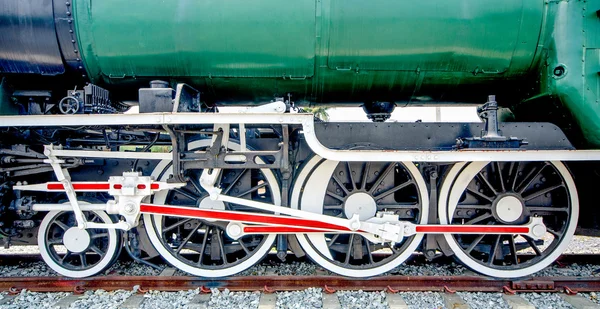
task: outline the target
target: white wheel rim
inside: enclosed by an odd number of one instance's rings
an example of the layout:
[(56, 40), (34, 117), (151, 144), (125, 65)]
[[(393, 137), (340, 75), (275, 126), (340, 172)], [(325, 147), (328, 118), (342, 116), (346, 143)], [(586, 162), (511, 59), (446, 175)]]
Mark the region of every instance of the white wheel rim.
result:
[[(550, 254), (536, 263), (528, 267), (511, 270), (504, 270), (487, 267), (474, 260), (471, 256), (464, 252), (452, 234), (444, 234), (444, 237), (449, 246), (460, 261), (473, 270), (486, 275), (499, 278), (510, 278), (527, 276), (543, 269), (555, 261), (568, 246), (574, 234), (577, 223), (579, 211), (579, 202), (575, 184), (573, 178), (564, 164), (558, 160), (549, 162), (557, 169), (567, 186), (571, 203), (571, 215), (568, 223), (568, 227), (559, 243)], [(451, 169), (446, 177), (440, 190), (438, 210), (441, 224), (449, 224), (451, 220), (458, 203), (460, 196), (474, 176), (490, 162), (474, 162), (470, 163), (462, 162), (454, 165)]]
[[(232, 275), (240, 272), (252, 266), (257, 263), (268, 253), (276, 239), (277, 235), (273, 234), (265, 236), (262, 246), (253, 251), (251, 256), (238, 264), (220, 269), (203, 269), (192, 266), (178, 259), (172, 252), (163, 245), (158, 231), (161, 227), (162, 215), (154, 215), (144, 214), (144, 224), (151, 242), (155, 248), (167, 262), (180, 269), (191, 274), (204, 277), (223, 277)], [(271, 188), (275, 205), (281, 205), (280, 189), (276, 178), (270, 169), (261, 169)], [(159, 180), (165, 180), (172, 171), (172, 166), (168, 167), (170, 160), (163, 160), (157, 165), (152, 174), (155, 179), (162, 175)], [(193, 149), (211, 146), (211, 140), (197, 140), (189, 143), (188, 148)], [(167, 197), (168, 191), (161, 191), (154, 195), (154, 203), (159, 204), (164, 203)], [(235, 151), (240, 151), (240, 145), (235, 143), (230, 142), (227, 147)]]
[[(118, 241), (117, 236), (117, 232), (113, 229), (107, 229), (108, 237), (108, 248), (104, 257), (94, 266), (85, 270), (76, 270), (66, 269), (51, 258), (51, 254), (47, 251), (46, 232), (52, 221), (61, 211), (51, 211), (46, 214), (38, 230), (38, 246), (42, 257), (45, 263), (52, 269), (58, 273), (67, 277), (80, 278), (92, 276), (97, 274), (109, 266), (118, 251), (117, 245)], [(108, 214), (102, 211), (92, 211), (97, 215), (106, 223), (113, 223)], [(83, 204), (86, 202), (78, 202)]]
[[(331, 271), (345, 276), (354, 277), (366, 277), (375, 276), (391, 270), (403, 263), (414, 252), (421, 242), (424, 235), (420, 234), (415, 235), (411, 242), (407, 245), (405, 251), (392, 260), (382, 265), (367, 269), (351, 269), (342, 267), (332, 262), (332, 258), (324, 235), (319, 233), (311, 233), (307, 234), (297, 234), (298, 240), (302, 247), (311, 259), (323, 267)], [(293, 186), (291, 198), (291, 207), (317, 213), (322, 213), (322, 202), (316, 203), (303, 199), (300, 202), (302, 192), (311, 192), (311, 196), (318, 196), (326, 190), (326, 184), (330, 179), (327, 177), (311, 178), (311, 174), (315, 167), (321, 168), (328, 173), (333, 171), (339, 162), (327, 160), (321, 163), (323, 159), (319, 156), (315, 156), (308, 161), (299, 174)], [(429, 202), (425, 182), (419, 171), (412, 162), (403, 162), (404, 166), (416, 183), (420, 196), (420, 200), (422, 205), (419, 222), (423, 224), (427, 223)]]

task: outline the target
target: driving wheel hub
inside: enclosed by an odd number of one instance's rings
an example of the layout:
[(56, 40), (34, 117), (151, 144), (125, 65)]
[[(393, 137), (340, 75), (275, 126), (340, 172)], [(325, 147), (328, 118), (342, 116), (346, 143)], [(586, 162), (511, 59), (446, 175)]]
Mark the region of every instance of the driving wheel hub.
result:
[(83, 252), (88, 248), (90, 244), (91, 238), (88, 231), (84, 229), (80, 229), (77, 227), (71, 227), (64, 233), (63, 238), (63, 242), (65, 247), (70, 251), (76, 253)]
[(515, 196), (511, 195), (507, 195), (498, 199), (495, 204), (495, 212), (498, 218), (503, 221), (507, 223), (515, 222), (517, 220), (522, 216), (524, 209), (523, 203), (520, 199)]
[(358, 192), (349, 196), (346, 200), (344, 204), (344, 213), (347, 218), (351, 218), (355, 214), (359, 214), (359, 220), (366, 220), (370, 218), (374, 217), (377, 211), (377, 205), (373, 197), (366, 193), (362, 192)]

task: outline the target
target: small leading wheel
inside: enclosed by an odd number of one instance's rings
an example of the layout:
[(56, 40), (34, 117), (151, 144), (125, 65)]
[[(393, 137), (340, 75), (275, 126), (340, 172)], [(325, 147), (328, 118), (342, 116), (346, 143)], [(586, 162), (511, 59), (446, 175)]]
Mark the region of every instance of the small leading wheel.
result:
[(577, 191), (572, 177), (563, 163), (556, 161), (550, 162), (476, 162), (455, 164), (450, 170), (440, 190), (439, 215), (442, 224), (474, 225), (518, 225), (525, 224), (533, 217), (542, 217), (548, 233), (541, 239), (536, 240), (524, 235), (473, 235), (445, 234), (444, 237), (459, 260), (473, 270), (486, 275), (503, 278), (527, 276), (544, 268), (550, 264), (565, 250), (573, 236), (577, 223), (579, 207)]
[[(229, 222), (214, 221), (158, 215), (144, 214), (144, 223), (150, 239), (157, 251), (172, 265), (191, 274), (204, 277), (224, 277), (243, 271), (260, 261), (270, 250), (276, 238), (276, 234), (266, 235), (248, 235), (236, 240), (229, 238), (224, 231)], [(281, 201), (280, 189), (276, 177), (270, 169), (232, 169), (223, 171), (218, 184), (223, 189), (222, 194), (279, 205)], [(154, 196), (153, 203), (209, 209), (255, 211), (253, 208), (212, 200), (198, 183), (202, 170), (197, 170), (188, 175), (190, 179), (186, 187), (158, 193)], [(166, 181), (172, 174), (172, 166), (170, 161), (163, 161), (155, 168), (153, 176), (160, 181)], [(210, 146), (210, 140), (199, 140), (189, 143), (188, 149), (200, 149)], [(239, 145), (229, 143), (230, 148), (239, 150)]]
[[(120, 233), (113, 229), (79, 229), (73, 212), (69, 211), (51, 211), (44, 218), (38, 232), (38, 245), (42, 258), (53, 270), (62, 275), (75, 278), (92, 276), (101, 272), (111, 265), (120, 251), (121, 243)], [(113, 223), (109, 215), (102, 211), (84, 211), (83, 214), (88, 222), (105, 223)]]
[[(411, 163), (359, 162), (340, 162), (328, 160), (315, 156), (308, 161), (300, 172), (293, 187), (291, 202), (292, 208), (336, 217), (349, 218), (355, 214), (359, 215), (360, 220), (367, 220), (373, 217), (379, 212), (386, 212), (399, 215), (400, 220), (416, 223), (426, 223), (428, 214), (428, 197), (424, 180), (415, 165)], [(407, 237), (400, 243), (375, 243), (360, 234), (329, 234), (314, 233), (298, 235), (298, 240), (310, 258), (323, 267), (333, 272), (350, 277), (366, 277), (378, 275), (391, 270), (406, 260), (416, 249), (423, 238), (422, 234)]]

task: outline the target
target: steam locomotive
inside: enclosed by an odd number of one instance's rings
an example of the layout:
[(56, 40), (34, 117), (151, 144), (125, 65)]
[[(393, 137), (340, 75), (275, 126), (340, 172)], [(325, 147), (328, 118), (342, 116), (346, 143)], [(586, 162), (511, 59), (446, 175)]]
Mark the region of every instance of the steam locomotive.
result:
[[(547, 267), (566, 249), (575, 232), (598, 235), (594, 196), (600, 152), (600, 0), (442, 0), (426, 2), (387, 0), (300, 0), (289, 2), (272, 0), (184, 1), (0, 0), (0, 240), (5, 247), (37, 244), (45, 262), (58, 273), (71, 277), (94, 276), (111, 265), (123, 249), (143, 264), (159, 256), (177, 268), (196, 276), (219, 277), (234, 275), (254, 265), (272, 250), (284, 261), (288, 254), (303, 255), (330, 271), (350, 277), (370, 277), (393, 270), (417, 251), (429, 259), (452, 254), (465, 266), (491, 277), (523, 277)], [(438, 106), (443, 105), (477, 106), (484, 123), (385, 123), (396, 106)], [(303, 108), (313, 106), (361, 106), (372, 123), (321, 122)], [(240, 106), (237, 112), (218, 112), (222, 106)], [(134, 105), (140, 113), (126, 113)]]

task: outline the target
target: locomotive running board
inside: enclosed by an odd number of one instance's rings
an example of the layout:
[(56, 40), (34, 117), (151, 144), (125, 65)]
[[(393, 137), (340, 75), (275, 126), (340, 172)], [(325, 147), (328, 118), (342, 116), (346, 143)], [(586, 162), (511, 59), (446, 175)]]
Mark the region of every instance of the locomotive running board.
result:
[[(335, 150), (325, 147), (318, 139), (314, 130), (314, 114), (246, 113), (149, 113), (141, 114), (103, 115), (33, 115), (25, 117), (17, 116), (0, 116), (0, 127), (15, 127), (24, 126), (29, 127), (76, 126), (87, 125), (94, 126), (145, 125), (163, 125), (167, 126), (203, 124), (208, 125), (231, 124), (269, 124), (273, 125), (292, 124), (302, 125), (302, 129), (306, 142), (313, 152), (323, 158), (335, 161), (365, 161), (365, 157), (374, 162), (401, 162), (405, 161), (432, 162), (493, 161), (600, 161), (600, 150), (509, 150), (503, 149), (430, 151), (396, 150)], [(114, 152), (75, 150), (63, 150), (46, 146), (47, 150), (51, 149), (54, 156), (59, 157), (85, 157), (172, 160), (170, 153)]]

